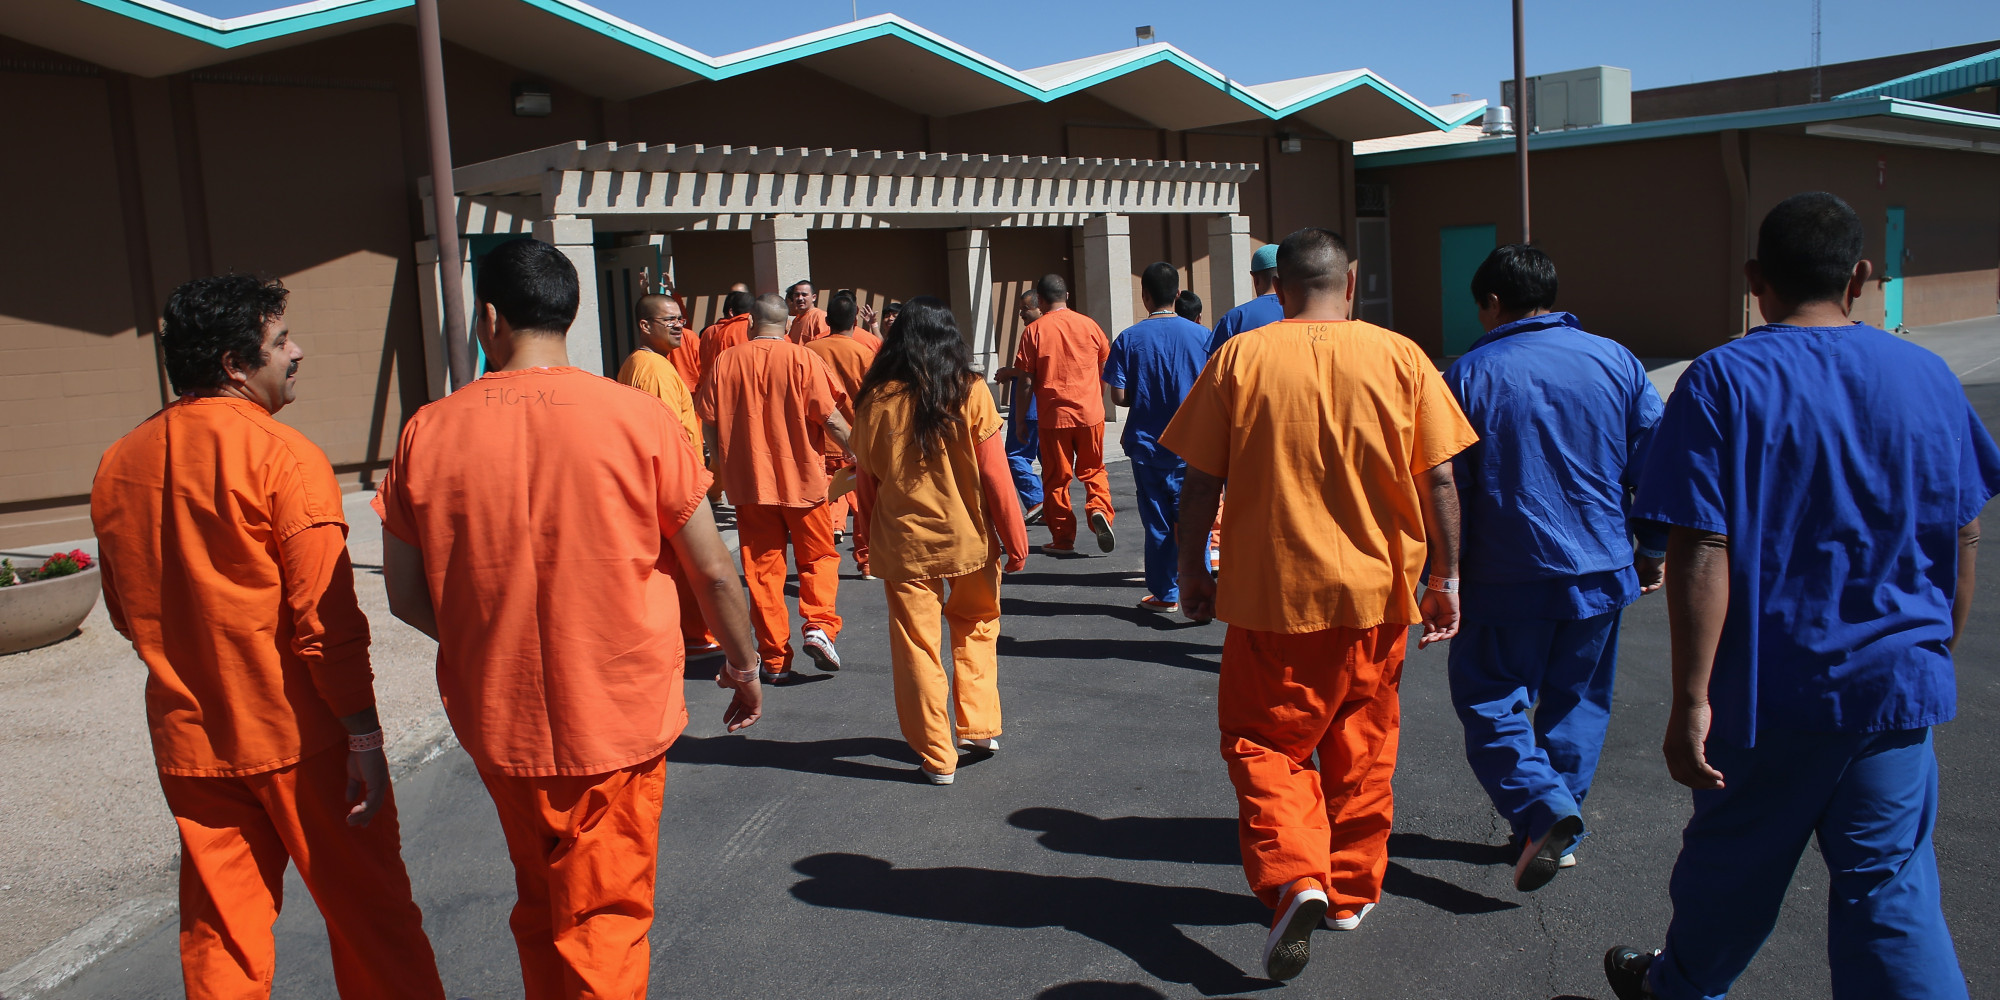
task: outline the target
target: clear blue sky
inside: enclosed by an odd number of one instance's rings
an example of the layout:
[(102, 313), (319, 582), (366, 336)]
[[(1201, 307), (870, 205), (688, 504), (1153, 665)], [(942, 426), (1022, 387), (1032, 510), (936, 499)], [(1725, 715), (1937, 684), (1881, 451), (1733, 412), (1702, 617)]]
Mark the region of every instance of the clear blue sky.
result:
[[(1426, 2), (1327, 0), (1265, 0), (1249, 3), (1214, 0), (1022, 0), (976, 3), (965, 0), (900, 0), (892, 5), (859, 0), (861, 17), (891, 11), (1013, 67), (1028, 68), (1129, 46), (1135, 25), (1153, 24), (1158, 37), (1246, 84), (1367, 66), (1427, 103), (1444, 103), (1456, 92), (1497, 102), (1499, 80), (1512, 74), (1510, 0), (1430, 0)], [(1630, 68), (1637, 89), (1807, 66), (1810, 58), (1810, 0), (1679, 0), (1669, 3), (1622, 0), (1528, 0), (1528, 73), (1606, 64)], [(1826, 63), (2000, 39), (2000, 0), (1824, 0), (1822, 48)], [(758, 0), (754, 5), (676, 0), (597, 0), (595, 6), (703, 52), (720, 55), (849, 21), (854, 0)], [(279, 5), (257, 0), (179, 0), (184, 6), (217, 16), (233, 16)]]

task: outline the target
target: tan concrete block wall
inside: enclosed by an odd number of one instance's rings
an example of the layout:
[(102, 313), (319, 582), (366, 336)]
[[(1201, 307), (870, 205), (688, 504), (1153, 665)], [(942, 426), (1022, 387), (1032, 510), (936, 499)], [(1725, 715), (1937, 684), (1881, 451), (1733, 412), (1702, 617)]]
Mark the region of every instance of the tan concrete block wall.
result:
[(1983, 269), (1944, 274), (1916, 275), (1905, 279), (1905, 323), (1911, 327), (1994, 315), (2000, 311), (2000, 269)]

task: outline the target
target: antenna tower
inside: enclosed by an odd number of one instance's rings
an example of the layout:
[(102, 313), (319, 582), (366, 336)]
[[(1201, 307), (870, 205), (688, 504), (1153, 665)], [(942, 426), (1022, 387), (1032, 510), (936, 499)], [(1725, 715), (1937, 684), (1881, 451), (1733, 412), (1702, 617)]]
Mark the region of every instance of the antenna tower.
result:
[(1821, 45), (1822, 0), (1812, 0), (1811, 65), (1812, 72), (1810, 102), (1817, 103), (1822, 100)]

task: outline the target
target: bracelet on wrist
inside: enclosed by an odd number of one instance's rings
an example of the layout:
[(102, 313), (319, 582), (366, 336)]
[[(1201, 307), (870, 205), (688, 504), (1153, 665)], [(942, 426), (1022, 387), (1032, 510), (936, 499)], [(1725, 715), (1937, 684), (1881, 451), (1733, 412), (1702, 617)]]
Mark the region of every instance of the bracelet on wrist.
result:
[(1455, 577), (1450, 578), (1434, 575), (1428, 575), (1425, 581), (1425, 586), (1429, 590), (1441, 593), (1456, 594), (1459, 590), (1459, 579)]
[(379, 728), (372, 732), (364, 734), (348, 734), (348, 749), (352, 752), (363, 752), (383, 749), (384, 743), (384, 735), (382, 730)]

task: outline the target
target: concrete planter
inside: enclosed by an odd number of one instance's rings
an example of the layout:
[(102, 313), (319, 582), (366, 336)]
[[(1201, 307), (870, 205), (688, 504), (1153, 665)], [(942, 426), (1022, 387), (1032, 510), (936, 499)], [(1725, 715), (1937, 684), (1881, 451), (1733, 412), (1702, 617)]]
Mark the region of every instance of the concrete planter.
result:
[(51, 579), (0, 587), (0, 654), (19, 652), (60, 641), (75, 632), (96, 605), (100, 591), (99, 569), (94, 566), (81, 572)]

